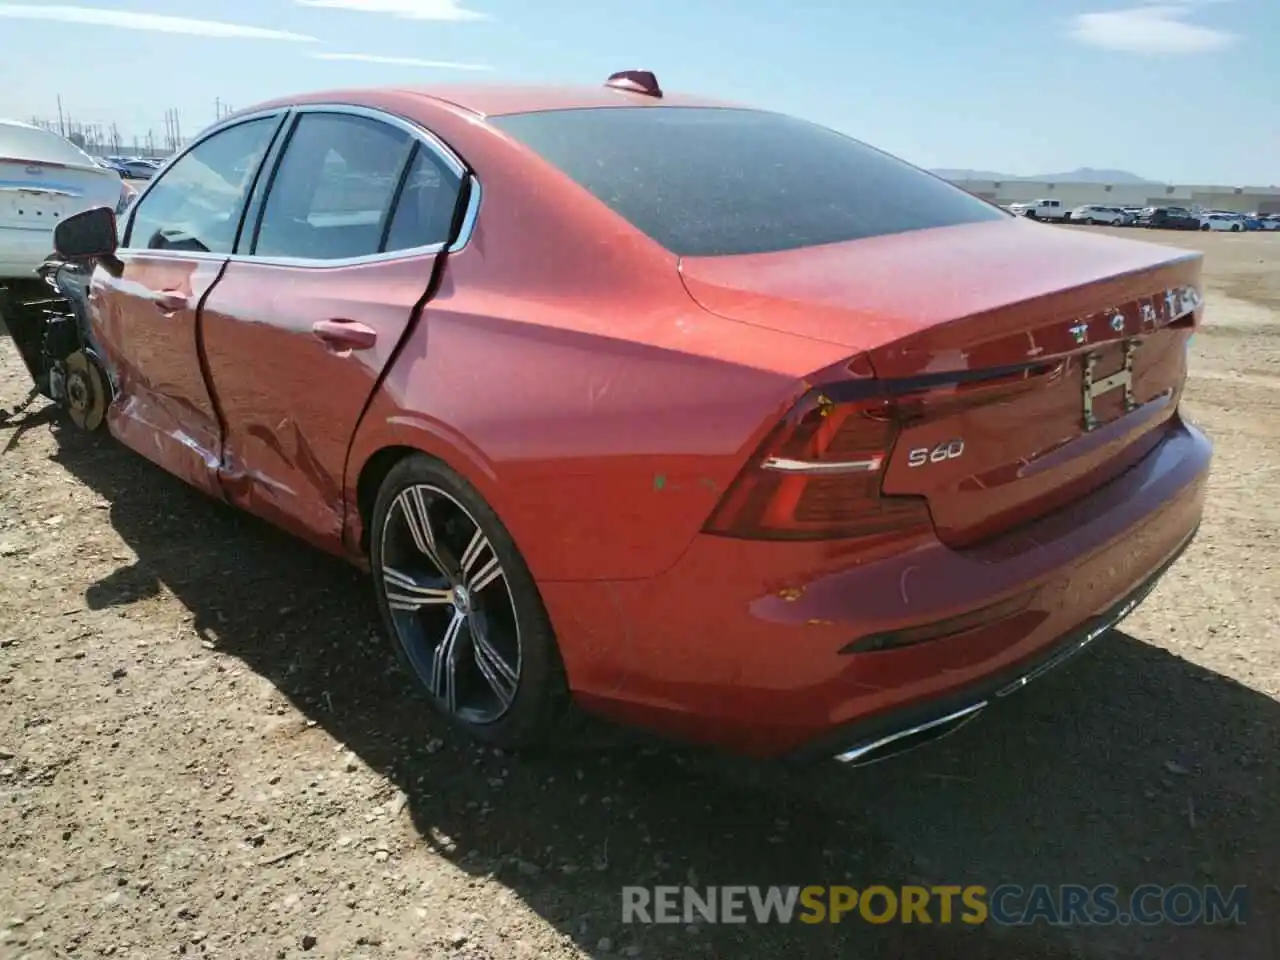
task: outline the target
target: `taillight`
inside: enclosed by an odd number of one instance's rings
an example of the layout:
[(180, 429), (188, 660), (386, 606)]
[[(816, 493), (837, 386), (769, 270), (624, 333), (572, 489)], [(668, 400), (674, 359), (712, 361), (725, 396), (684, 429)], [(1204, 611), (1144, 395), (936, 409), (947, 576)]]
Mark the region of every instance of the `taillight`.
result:
[(921, 497), (883, 495), (881, 488), (883, 474), (900, 429), (900, 410), (894, 399), (879, 397), (849, 401), (832, 400), (838, 389), (817, 388), (806, 394), (765, 441), (725, 494), (704, 529), (710, 533), (743, 538), (805, 540), (861, 537), (896, 532), (918, 532), (932, 526), (926, 503)]

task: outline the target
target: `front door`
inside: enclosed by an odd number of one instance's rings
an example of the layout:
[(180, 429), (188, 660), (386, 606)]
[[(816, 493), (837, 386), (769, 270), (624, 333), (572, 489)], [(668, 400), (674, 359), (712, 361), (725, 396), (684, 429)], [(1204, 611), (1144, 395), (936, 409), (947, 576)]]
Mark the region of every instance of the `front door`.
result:
[(97, 266), (90, 286), (90, 309), (96, 342), (116, 383), (117, 392), (108, 412), (108, 427), (122, 442), (207, 492), (221, 496), (216, 473), (221, 442), (219, 418), (207, 386), (198, 348), (199, 306), (217, 282), (234, 246), (247, 194), (281, 118), (273, 116), (243, 122), (214, 133), (177, 160), (135, 205), (115, 264)]
[(247, 225), (238, 250), (202, 310), (202, 333), (210, 380), (226, 421), (221, 458), (221, 483), (234, 503), (328, 550), (341, 550), (344, 514), (342, 489), (347, 454), (357, 423), (380, 377), (421, 306), (453, 224), (464, 169), (424, 136), (396, 120), (332, 108), (300, 108), (253, 228)]

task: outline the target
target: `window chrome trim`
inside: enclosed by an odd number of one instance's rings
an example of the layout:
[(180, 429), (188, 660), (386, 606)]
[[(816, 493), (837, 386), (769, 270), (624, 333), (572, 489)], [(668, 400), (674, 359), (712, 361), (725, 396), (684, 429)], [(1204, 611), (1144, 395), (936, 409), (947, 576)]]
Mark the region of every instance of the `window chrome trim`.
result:
[(442, 141), (433, 133), (415, 122), (403, 117), (379, 109), (350, 104), (328, 103), (308, 103), (297, 105), (291, 108), (293, 113), (301, 115), (311, 113), (331, 113), (351, 115), (388, 123), (424, 143), (441, 157), (459, 179), (464, 179), (469, 171), (460, 158)]
[(118, 249), (117, 255), (122, 257), (137, 258), (142, 257), (172, 260), (195, 260), (221, 263), (229, 259), (230, 255), (203, 251), (185, 251), (129, 247)]
[(468, 185), (468, 201), (460, 227), (458, 235), (446, 249), (446, 252), (454, 253), (462, 250), (468, 245), (475, 228), (482, 199), (482, 186), (477, 176), (473, 173), (468, 173), (465, 181)]
[[(340, 259), (324, 259), (160, 250), (132, 247), (121, 248), (119, 253), (160, 257), (166, 259), (194, 259), (252, 263), (273, 266), (308, 268), (341, 268), (456, 252), (466, 247), (477, 223), (482, 191), (479, 179), (474, 172), (468, 169), (457, 154), (433, 133), (412, 120), (378, 109), (359, 105), (324, 102), (272, 107), (230, 118), (208, 129), (166, 164), (163, 173), (201, 144), (224, 130), (241, 123), (287, 113), (286, 124), (297, 123), (294, 117), (310, 113), (331, 113), (363, 117), (385, 123), (403, 131), (432, 153), (457, 177), (462, 185), (470, 185), (468, 201), (458, 236), (450, 243), (442, 242), (416, 247)], [(129, 227), (131, 231), (134, 212), (162, 175), (158, 174), (131, 204)]]
[(229, 255), (225, 258), (231, 262), (240, 262), (258, 265), (303, 268), (350, 267), (439, 254), (445, 251), (447, 244), (442, 242), (418, 247), (337, 259), (325, 259), (241, 254)]
[[(279, 116), (283, 122), (290, 108), (281, 106), (263, 109), (226, 119), (203, 131), (182, 150), (171, 157), (135, 196), (129, 208), (127, 222), (120, 236), (131, 236), (137, 209), (149, 194), (172, 168), (190, 153), (217, 134), (243, 123)], [(121, 247), (122, 251), (131, 252), (140, 249), (135, 247)]]

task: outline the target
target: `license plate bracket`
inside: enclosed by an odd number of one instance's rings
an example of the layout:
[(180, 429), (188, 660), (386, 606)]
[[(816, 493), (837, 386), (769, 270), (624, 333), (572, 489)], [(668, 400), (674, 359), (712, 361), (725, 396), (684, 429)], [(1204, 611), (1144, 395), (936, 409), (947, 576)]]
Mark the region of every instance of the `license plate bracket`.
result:
[(1082, 380), (1082, 418), (1084, 431), (1090, 432), (1102, 425), (1094, 411), (1094, 401), (1116, 389), (1123, 389), (1123, 407), (1126, 414), (1139, 406), (1133, 391), (1133, 379), (1134, 359), (1138, 346), (1138, 340), (1128, 339), (1122, 342), (1123, 364), (1119, 370), (1105, 377), (1096, 378), (1096, 368), (1102, 358), (1100, 353), (1094, 352), (1086, 355), (1083, 361)]

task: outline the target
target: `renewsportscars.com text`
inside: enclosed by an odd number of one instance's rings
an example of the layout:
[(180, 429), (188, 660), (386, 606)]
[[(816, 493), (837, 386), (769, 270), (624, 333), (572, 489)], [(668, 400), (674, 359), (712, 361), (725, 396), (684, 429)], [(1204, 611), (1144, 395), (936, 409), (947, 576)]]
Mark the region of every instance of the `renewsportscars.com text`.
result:
[(1239, 886), (1226, 890), (1213, 886), (1143, 884), (1124, 894), (1114, 885), (1035, 885), (1027, 887), (1008, 884), (990, 888), (981, 885), (825, 886), (715, 886), (699, 888), (685, 886), (629, 887), (622, 888), (622, 919), (624, 923), (707, 923), (815, 924), (857, 921), (875, 924), (899, 923), (1028, 925), (1033, 924), (1068, 925), (1159, 924), (1190, 925), (1245, 922), (1248, 904), (1247, 888)]

